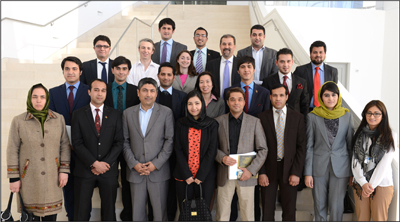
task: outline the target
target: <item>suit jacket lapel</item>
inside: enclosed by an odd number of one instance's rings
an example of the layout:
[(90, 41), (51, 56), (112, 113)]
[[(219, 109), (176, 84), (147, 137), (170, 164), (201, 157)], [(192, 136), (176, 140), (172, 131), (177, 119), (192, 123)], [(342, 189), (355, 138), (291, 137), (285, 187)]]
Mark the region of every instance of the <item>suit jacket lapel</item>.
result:
[(326, 66), (325, 62), (324, 65), (324, 71), (323, 69), (324, 73), (324, 78), (325, 82), (329, 79), (333, 79), (331, 78), (330, 77), (331, 72), (330, 67)]
[(93, 62), (91, 64), (91, 70), (94, 70), (93, 74), (92, 72), (92, 77), (95, 79), (97, 79), (97, 71), (98, 73), (97, 68), (97, 59), (92, 60)]
[[(60, 90), (59, 95), (61, 95), (61, 98), (60, 98), (63, 102), (66, 108), (66, 110), (70, 111), (68, 110), (70, 110), (69, 107), (67, 96), (68, 96), (66, 93), (66, 85), (64, 84), (63, 83), (59, 89)], [(75, 102), (74, 100), (74, 104), (75, 106)], [(78, 95), (79, 94), (75, 95), (78, 96)]]
[(253, 57), (252, 56), (252, 46), (250, 46), (246, 48), (246, 55)]
[(90, 126), (92, 130), (96, 137), (98, 136), (98, 135), (95, 125), (93, 116), (92, 111), (90, 105), (88, 105), (86, 111), (86, 115)]
[(104, 105), (103, 111), (102, 122), (101, 127), (101, 131), (100, 135), (103, 131), (104, 133), (103, 128), (105, 130), (107, 126), (109, 123), (108, 116), (110, 113), (110, 111), (108, 107)]
[(225, 114), (225, 115), (222, 122), (222, 126), (224, 130), (225, 134), (226, 135), (222, 138), (225, 138), (226, 141), (225, 141), (227, 145), (227, 149), (231, 148), (230, 147), (229, 138), (229, 114)]
[(249, 111), (253, 109), (257, 106), (259, 92), (258, 91), (259, 87), (258, 85), (254, 83), (254, 87), (252, 97), (250, 106)]
[(320, 129), (319, 129), (324, 139), (328, 146), (329, 147), (331, 147), (327, 136), (327, 133), (325, 125), (324, 118), (318, 116), (316, 119), (317, 119), (317, 124)]
[[(193, 77), (188, 75), (186, 80), (185, 83), (185, 85), (181, 88), (184, 88), (190, 84), (191, 82), (197, 80)], [(181, 82), (180, 80), (179, 82)]]
[(292, 75), (292, 89), (289, 95), (289, 97), (287, 101), (287, 104), (291, 104), (293, 100), (294, 101), (295, 101), (298, 93), (299, 93), (299, 89), (297, 89), (297, 87), (298, 81), (297, 76), (296, 76), (292, 74), (291, 77)]
[(174, 81), (176, 81), (178, 84), (181, 90), (183, 89), (182, 83), (180, 77), (180, 75), (177, 75)]
[[(74, 111), (79, 100), (82, 96), (82, 94), (87, 93), (89, 93), (83, 89), (83, 86), (82, 88), (80, 84), (80, 87), (78, 87), (75, 97), (73, 105), (73, 109)], [(64, 86), (65, 88), (65, 85)]]
[(139, 113), (140, 105), (137, 105), (133, 110), (133, 116), (132, 114), (133, 122), (133, 126), (134, 124), (139, 134), (143, 139), (144, 137), (141, 129), (139, 117)]
[[(339, 124), (337, 134), (338, 136), (338, 133), (346, 130), (345, 128), (346, 124), (342, 121), (344, 121), (342, 117), (339, 117)], [(332, 148), (333, 146), (337, 140), (336, 138), (335, 138), (332, 144)]]
[(153, 109), (149, 122), (147, 126), (146, 133), (147, 136), (152, 127), (155, 123), (158, 118), (159, 114), (160, 116), (159, 109), (159, 105), (155, 103)]
[(243, 117), (240, 131), (238, 144), (237, 151), (238, 154), (244, 151), (238, 149), (242, 146), (239, 145), (242, 143), (247, 143), (248, 140), (247, 139), (245, 135), (249, 132), (247, 123), (247, 119), (248, 117), (246, 113), (244, 111), (243, 113)]

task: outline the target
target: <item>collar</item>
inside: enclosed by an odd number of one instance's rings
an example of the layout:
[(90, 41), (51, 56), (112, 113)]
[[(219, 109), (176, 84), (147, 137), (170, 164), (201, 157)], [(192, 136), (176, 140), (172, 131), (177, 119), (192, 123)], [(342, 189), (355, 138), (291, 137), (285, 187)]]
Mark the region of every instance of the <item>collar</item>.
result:
[(216, 96), (212, 94), (211, 95), (211, 100), (209, 101), (213, 100), (217, 100)]
[[(279, 80), (283, 78), (284, 74), (283, 74), (279, 71), (278, 70)], [(292, 81), (292, 73), (291, 72), (286, 75), (290, 81), (291, 79)]]
[(153, 106), (149, 109), (146, 111), (143, 109), (142, 110), (141, 102), (140, 105), (140, 111), (147, 112), (147, 111), (151, 110), (152, 111), (154, 107), (154, 103), (153, 102)]
[[(248, 85), (250, 89), (254, 89), (254, 81)], [(244, 88), (246, 86), (242, 81), (240, 82), (241, 88)]]
[[(155, 63), (151, 60), (150, 64), (148, 65), (151, 66), (156, 67), (157, 64)], [(140, 59), (138, 59), (140, 60), (136, 63), (141, 65), (144, 66)]]
[(241, 114), (237, 119), (233, 116), (231, 112), (229, 112), (229, 120), (233, 119), (242, 121), (243, 119), (244, 112), (241, 113)]
[[(105, 61), (106, 64), (109, 64), (109, 59), (108, 57)], [(98, 65), (100, 61), (101, 62), (97, 57), (97, 63)]]
[[(56, 119), (57, 117), (53, 112), (53, 111), (49, 109), (47, 118), (45, 119), (51, 118)], [(25, 120), (29, 120), (35, 118), (34, 115), (28, 112), (27, 113), (25, 117)]]
[[(287, 115), (286, 114), (287, 112), (287, 108), (286, 105), (282, 108), (283, 114)], [(275, 107), (271, 107), (273, 108), (273, 113), (275, 114), (277, 109)]]
[(104, 106), (104, 102), (100, 107), (95, 107), (90, 101), (90, 106), (92, 113), (96, 110), (94, 109), (101, 109), (99, 110), (103, 113)]
[[(320, 68), (318, 69), (324, 71), (324, 63), (325, 62), (321, 63), (322, 64), (318, 66)], [(317, 66), (316, 65), (311, 62), (312, 67), (312, 71), (313, 69), (314, 71)]]
[[(233, 54), (229, 59), (227, 59), (232, 65), (233, 63), (233, 56), (234, 58)], [(221, 61), (224, 62), (227, 60), (222, 56), (221, 57)]]
[(205, 45), (205, 47), (200, 50), (201, 49), (196, 48), (195, 53), (199, 53), (197, 52), (200, 51), (206, 55), (207, 55), (207, 48)]
[(112, 83), (112, 89), (114, 90), (115, 89), (119, 89), (116, 87), (121, 86), (122, 86), (123, 89), (126, 89), (127, 87), (127, 82), (126, 81), (122, 84), (120, 85), (114, 81)]
[(160, 88), (159, 86), (160, 92), (167, 91), (171, 94), (169, 95), (172, 95), (173, 89), (173, 88), (171, 85), (166, 91), (164, 88), (160, 86)]
[(252, 50), (252, 52), (256, 52), (260, 51), (263, 52), (265, 48), (265, 46), (264, 46), (257, 51), (258, 50), (255, 50), (253, 46), (251, 46)]
[(73, 85), (71, 85), (66, 82), (65, 81), (66, 88), (69, 88), (69, 86), (74, 86), (77, 90), (79, 88), (80, 82), (79, 80), (78, 82)]
[(170, 39), (166, 41), (165, 41), (161, 39), (161, 43), (160, 46), (163, 46), (164, 42), (166, 42), (170, 45), (172, 46), (173, 42), (173, 39), (172, 38)]

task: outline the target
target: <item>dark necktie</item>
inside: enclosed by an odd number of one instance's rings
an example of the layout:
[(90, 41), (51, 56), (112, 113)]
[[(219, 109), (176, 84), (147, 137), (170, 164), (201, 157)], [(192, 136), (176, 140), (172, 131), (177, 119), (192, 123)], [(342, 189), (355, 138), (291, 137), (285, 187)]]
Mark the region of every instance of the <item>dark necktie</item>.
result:
[(249, 103), (249, 99), (248, 101), (249, 95), (249, 86), (245, 86), (245, 109), (246, 113), (248, 113)]
[(167, 96), (167, 95), (171, 95), (170, 94), (167, 90), (163, 91), (162, 93)]
[(284, 87), (285, 85), (288, 91), (288, 97), (289, 95), (289, 89), (286, 81), (288, 78), (287, 74), (286, 76), (285, 74), (283, 77), (284, 78), (283, 83)]
[(69, 86), (69, 87), (70, 92), (68, 96), (69, 112), (71, 116), (72, 113), (74, 99), (73, 90), (75, 87), (73, 86)]
[(96, 111), (95, 123), (97, 134), (98, 132), (98, 138), (100, 135), (100, 129), (101, 131), (100, 120), (99, 113), (100, 109), (95, 109)]
[(122, 114), (123, 110), (123, 97), (122, 90), (122, 86), (118, 86), (117, 88), (119, 89), (117, 100), (117, 110), (121, 112)]
[(163, 48), (162, 51), (161, 61), (160, 64), (164, 63), (165, 61), (166, 63), (167, 49), (167, 42), (164, 42)]
[(98, 62), (101, 63), (103, 66), (101, 78), (107, 85), (107, 76), (106, 67), (105, 66), (106, 62)]

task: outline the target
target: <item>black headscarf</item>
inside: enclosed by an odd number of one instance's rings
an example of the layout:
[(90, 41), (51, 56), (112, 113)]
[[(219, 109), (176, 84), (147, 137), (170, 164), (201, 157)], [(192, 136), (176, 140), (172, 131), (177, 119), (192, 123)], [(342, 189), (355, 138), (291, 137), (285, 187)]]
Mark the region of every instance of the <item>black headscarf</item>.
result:
[[(185, 107), (187, 115), (187, 117), (182, 118), (181, 121), (183, 124), (189, 127), (192, 127), (196, 129), (203, 129), (211, 125), (215, 120), (211, 118), (206, 115), (206, 107), (204, 99), (201, 93), (202, 92), (196, 91), (198, 90), (194, 90), (190, 92), (189, 92), (187, 96), (186, 95)], [(190, 98), (195, 97), (195, 96), (199, 98), (202, 104), (202, 105), (199, 117), (197, 120), (187, 111), (187, 103)]]

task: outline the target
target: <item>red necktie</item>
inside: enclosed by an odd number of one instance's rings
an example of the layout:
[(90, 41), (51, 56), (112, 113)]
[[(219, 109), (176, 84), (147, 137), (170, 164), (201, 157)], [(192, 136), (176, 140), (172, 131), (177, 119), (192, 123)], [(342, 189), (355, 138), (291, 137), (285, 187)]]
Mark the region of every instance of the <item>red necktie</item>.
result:
[(100, 136), (100, 131), (101, 127), (100, 124), (100, 120), (99, 113), (100, 109), (95, 109), (96, 111), (95, 123), (97, 134), (98, 132), (98, 136)]
[(248, 112), (248, 107), (249, 103), (248, 105), (249, 90), (248, 92), (249, 86), (244, 86), (245, 88), (245, 110), (247, 114)]
[(321, 85), (320, 80), (320, 76), (318, 70), (319, 72), (319, 67), (316, 67), (316, 69), (314, 77), (314, 103), (315, 107), (319, 107), (320, 105), (318, 99), (318, 92)]
[(72, 114), (73, 104), (74, 100), (73, 89), (76, 87), (72, 86), (69, 86), (70, 92), (68, 96), (69, 111), (70, 115)]
[(283, 78), (284, 78), (283, 83), (284, 87), (285, 85), (288, 91), (288, 97), (289, 95), (289, 89), (286, 81), (288, 77), (286, 76), (288, 75), (284, 75)]

